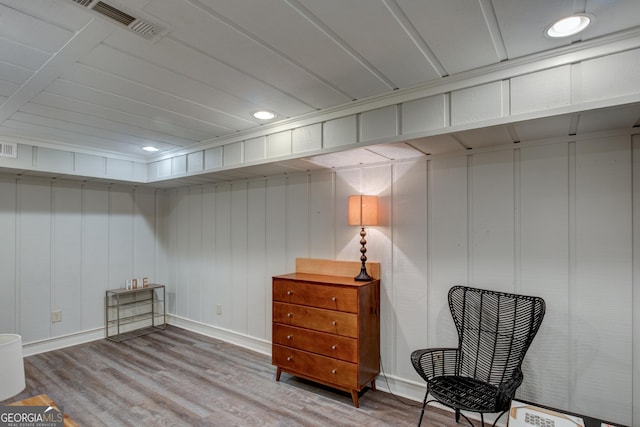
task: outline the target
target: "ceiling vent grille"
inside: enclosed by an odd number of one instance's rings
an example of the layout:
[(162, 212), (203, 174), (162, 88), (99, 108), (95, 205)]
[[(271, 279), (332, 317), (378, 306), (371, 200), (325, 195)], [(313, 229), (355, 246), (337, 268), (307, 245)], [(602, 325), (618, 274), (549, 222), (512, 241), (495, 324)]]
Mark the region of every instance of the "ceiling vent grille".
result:
[(109, 18), (125, 26), (130, 30), (144, 38), (151, 40), (161, 35), (162, 29), (158, 26), (144, 19), (139, 18), (128, 13), (112, 5), (102, 1), (88, 0), (71, 0), (77, 4), (83, 6), (93, 11)]
[(92, 9), (95, 11), (104, 15), (126, 26), (128, 26), (136, 20), (136, 18), (116, 8), (101, 1), (98, 1)]
[(0, 157), (18, 158), (17, 157), (17, 144), (15, 143), (0, 142)]

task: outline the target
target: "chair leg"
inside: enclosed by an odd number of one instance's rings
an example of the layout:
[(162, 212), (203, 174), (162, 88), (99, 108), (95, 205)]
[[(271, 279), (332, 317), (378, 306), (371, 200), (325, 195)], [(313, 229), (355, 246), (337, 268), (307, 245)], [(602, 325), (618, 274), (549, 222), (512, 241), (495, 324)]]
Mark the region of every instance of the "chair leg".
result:
[(428, 388), (423, 401), (423, 404), (419, 420), (418, 425), (418, 427), (420, 427), (423, 417), (426, 405), (427, 405), (427, 400), (429, 392)]
[(508, 410), (506, 410), (501, 413), (500, 414), (496, 419), (492, 425), (492, 427), (495, 427), (498, 421), (504, 414), (508, 412)]
[(485, 427), (483, 413), (480, 413), (481, 419), (481, 426), (484, 427)]
[(455, 409), (455, 417), (456, 423), (459, 423), (460, 417), (460, 411), (459, 409)]

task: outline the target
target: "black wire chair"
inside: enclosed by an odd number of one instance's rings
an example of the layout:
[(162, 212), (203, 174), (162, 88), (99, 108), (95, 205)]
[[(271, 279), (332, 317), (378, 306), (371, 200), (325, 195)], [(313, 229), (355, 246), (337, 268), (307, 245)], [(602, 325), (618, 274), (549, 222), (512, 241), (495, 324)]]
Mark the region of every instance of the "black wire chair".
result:
[[(449, 291), (448, 298), (450, 309), (458, 334), (458, 348), (438, 348), (415, 350), (411, 355), (412, 364), (418, 373), (428, 384), (418, 425), (420, 426), (427, 403), (438, 402), (455, 410), (455, 418), (458, 423), (461, 414), (473, 427), (473, 423), (460, 411), (479, 412), (484, 427), (484, 413), (500, 413), (493, 425), (509, 410), (510, 403), (523, 380), (521, 367), (524, 357), (540, 326), (545, 313), (545, 301), (541, 298), (454, 285)], [(427, 400), (430, 393), (433, 399)]]

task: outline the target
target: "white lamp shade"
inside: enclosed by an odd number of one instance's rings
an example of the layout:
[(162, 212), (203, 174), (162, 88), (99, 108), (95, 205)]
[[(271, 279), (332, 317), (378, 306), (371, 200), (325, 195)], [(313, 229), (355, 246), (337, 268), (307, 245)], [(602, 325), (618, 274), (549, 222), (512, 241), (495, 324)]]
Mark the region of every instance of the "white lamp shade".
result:
[(23, 360), (21, 335), (13, 334), (0, 334), (0, 401), (5, 400), (18, 394), (25, 388), (25, 374)]

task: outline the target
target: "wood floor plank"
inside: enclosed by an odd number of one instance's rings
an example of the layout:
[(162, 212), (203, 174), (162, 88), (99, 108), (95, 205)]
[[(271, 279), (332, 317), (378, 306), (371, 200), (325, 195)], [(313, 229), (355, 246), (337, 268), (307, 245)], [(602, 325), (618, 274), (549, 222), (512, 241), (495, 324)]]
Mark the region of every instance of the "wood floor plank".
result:
[[(45, 393), (55, 401), (81, 426), (226, 426), (326, 427), (332, 426), (415, 426), (419, 416), (419, 403), (397, 398), (382, 391), (365, 390), (360, 398), (361, 408), (354, 408), (350, 394), (284, 374), (279, 382), (275, 382), (275, 369), (267, 356), (208, 337), (171, 326), (165, 331), (147, 335), (119, 343), (102, 340), (40, 354), (24, 358), (28, 385), (23, 392), (2, 404)], [(424, 426), (453, 427), (457, 425), (450, 413), (431, 409), (425, 415)]]

